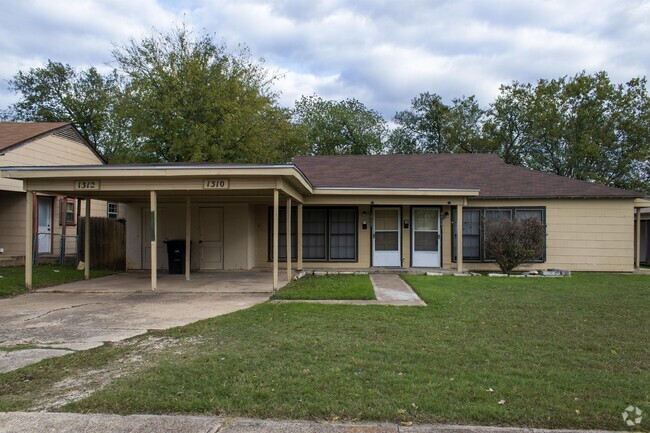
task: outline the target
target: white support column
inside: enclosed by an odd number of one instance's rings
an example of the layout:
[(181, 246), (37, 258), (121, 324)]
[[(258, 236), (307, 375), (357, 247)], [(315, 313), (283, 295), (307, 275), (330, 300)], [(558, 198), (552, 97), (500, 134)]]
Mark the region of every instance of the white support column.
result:
[(640, 269), (641, 239), (641, 208), (636, 208), (636, 228), (635, 233), (636, 231), (635, 240), (635, 269)]
[(287, 280), (291, 282), (292, 275), (291, 262), (292, 264), (291, 243), (291, 209), (292, 201), (290, 197), (287, 197), (286, 202), (286, 255), (287, 259), (286, 262)]
[(157, 288), (157, 234), (158, 230), (157, 215), (157, 195), (156, 191), (150, 191), (150, 222), (151, 258), (151, 288), (154, 292)]
[(34, 193), (30, 191), (27, 191), (26, 196), (26, 206), (25, 221), (26, 225), (25, 242), (25, 287), (28, 289), (32, 289), (33, 256), (34, 234)]
[(298, 202), (297, 207), (297, 270), (302, 272), (303, 268), (303, 250), (302, 252), (303, 246), (303, 204)]
[(188, 196), (186, 199), (186, 205), (185, 228), (185, 276), (186, 282), (190, 280), (191, 254), (191, 198)]
[(279, 243), (279, 221), (278, 223), (279, 215), (279, 190), (274, 188), (273, 205), (273, 291), (277, 290), (278, 286), (278, 272), (279, 274), (278, 265)]
[(87, 280), (90, 278), (90, 228), (91, 199), (86, 197), (85, 202), (84, 231), (84, 260), (85, 264), (84, 269), (84, 279)]
[(462, 235), (463, 221), (463, 206), (458, 204), (457, 209), (457, 217), (456, 221), (457, 221), (456, 227), (457, 235), (457, 272), (463, 272), (463, 239)]

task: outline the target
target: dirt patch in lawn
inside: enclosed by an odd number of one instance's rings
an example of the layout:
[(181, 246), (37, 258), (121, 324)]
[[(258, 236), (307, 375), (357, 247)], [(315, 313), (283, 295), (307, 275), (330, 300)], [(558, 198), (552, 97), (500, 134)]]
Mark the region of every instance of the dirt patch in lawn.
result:
[[(31, 411), (55, 411), (67, 404), (86, 398), (109, 385), (115, 380), (125, 375), (134, 373), (155, 363), (160, 361), (160, 356), (165, 352), (178, 354), (176, 347), (181, 345), (181, 340), (173, 338), (156, 336), (147, 336), (147, 337), (115, 343), (110, 347), (126, 349), (125, 355), (110, 362), (101, 368), (76, 369), (64, 378), (38, 390), (38, 397), (34, 399), (34, 404), (27, 409)], [(183, 352), (192, 351), (194, 341), (182, 340)], [(100, 348), (96, 350), (110, 350), (110, 348)]]

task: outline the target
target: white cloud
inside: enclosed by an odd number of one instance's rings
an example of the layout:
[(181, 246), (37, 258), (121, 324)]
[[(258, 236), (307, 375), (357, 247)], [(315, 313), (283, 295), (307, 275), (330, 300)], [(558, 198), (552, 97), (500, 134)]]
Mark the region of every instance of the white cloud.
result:
[[(486, 2), (482, 0), (406, 0), (399, 2), (384, 0), (329, 0), (314, 2), (298, 0), (241, 0), (234, 2), (227, 0), (143, 0), (135, 2), (126, 0), (72, 0), (61, 3), (44, 0), (7, 3), (0, 21), (0, 80), (7, 80), (19, 69), (33, 66), (49, 58), (79, 66), (109, 62), (111, 44), (139, 36), (155, 27), (163, 31), (180, 22), (213, 33), (234, 49), (238, 43), (247, 43), (255, 57), (264, 57), (269, 67), (285, 75), (276, 85), (282, 92), (281, 102), (289, 107), (302, 95), (316, 94), (329, 99), (356, 98), (390, 118), (395, 111), (407, 108), (412, 98), (423, 91), (437, 92), (447, 101), (455, 97), (474, 94), (486, 105), (495, 95), (499, 85), (513, 80), (529, 82), (587, 71), (607, 70), (615, 81), (625, 81), (635, 76), (648, 74), (650, 67), (650, 46), (644, 43), (650, 35), (650, 3), (643, 0), (551, 0)], [(0, 107), (7, 104), (7, 93), (3, 88), (0, 92)]]

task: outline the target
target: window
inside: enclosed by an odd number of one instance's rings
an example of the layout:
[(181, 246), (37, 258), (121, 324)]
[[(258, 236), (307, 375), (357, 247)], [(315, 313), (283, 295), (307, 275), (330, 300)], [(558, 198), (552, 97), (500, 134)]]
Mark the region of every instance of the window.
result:
[[(483, 249), (483, 238), (485, 228), (483, 222), (484, 219), (514, 218), (521, 219), (526, 219), (533, 218), (545, 223), (545, 208), (487, 208), (483, 209), (475, 208), (463, 208), (463, 260), (472, 261), (492, 261)], [(457, 216), (455, 208), (452, 213), (452, 226), (453, 234), (452, 241), (453, 261), (457, 261), (457, 239), (456, 232)], [(539, 258), (535, 261), (541, 262), (545, 261), (545, 256)]]
[(67, 226), (72, 226), (76, 224), (76, 200), (71, 198), (63, 198), (60, 203), (61, 210), (60, 211), (60, 216), (59, 225), (63, 225), (63, 220)]
[[(310, 261), (356, 261), (357, 243), (357, 211), (353, 208), (303, 208), (303, 260)], [(278, 259), (286, 262), (286, 208), (279, 208), (279, 250)], [(291, 234), (292, 246), (292, 260), (296, 260), (297, 240), (297, 214), (293, 209)], [(269, 259), (273, 259), (273, 248), (272, 244), (273, 232), (272, 209), (269, 209)]]
[(332, 260), (354, 260), (356, 256), (356, 211), (353, 209), (335, 209), (329, 211), (330, 239), (329, 258)]
[(117, 219), (118, 217), (118, 204), (109, 202), (107, 205), (107, 217), (110, 219)]

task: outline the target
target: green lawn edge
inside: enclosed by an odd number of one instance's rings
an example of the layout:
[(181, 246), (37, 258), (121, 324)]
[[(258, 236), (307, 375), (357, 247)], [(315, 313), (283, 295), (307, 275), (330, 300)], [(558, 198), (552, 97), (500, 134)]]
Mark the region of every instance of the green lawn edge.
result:
[(276, 300), (374, 300), (375, 296), (372, 284), (368, 275), (325, 275), (321, 276), (309, 275), (300, 279), (292, 281), (273, 294), (271, 299)]

